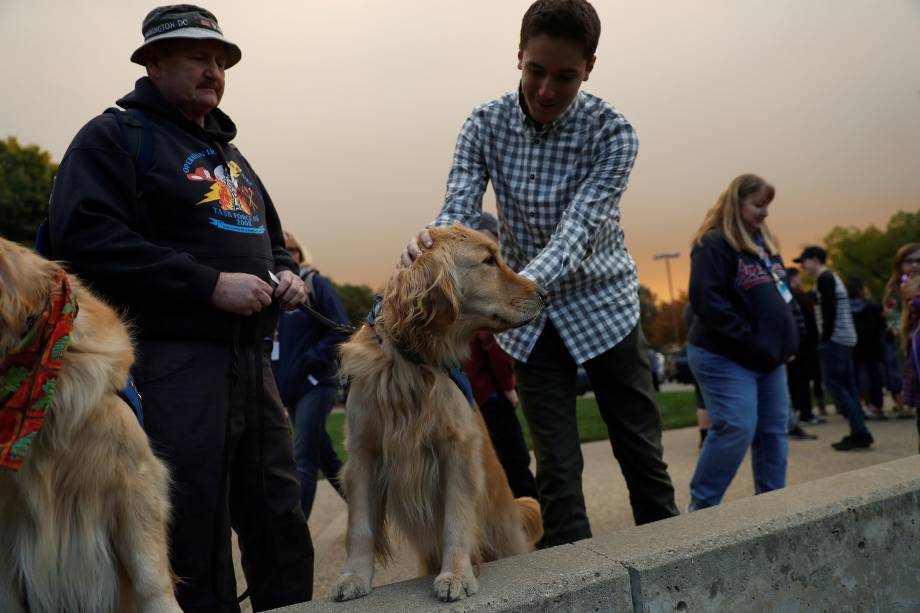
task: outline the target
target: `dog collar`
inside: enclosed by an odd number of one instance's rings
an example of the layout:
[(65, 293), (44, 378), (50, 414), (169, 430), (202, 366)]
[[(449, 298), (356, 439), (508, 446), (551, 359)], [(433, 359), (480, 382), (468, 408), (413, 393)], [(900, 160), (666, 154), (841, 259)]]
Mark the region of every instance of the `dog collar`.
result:
[(31, 443), (43, 425), (46, 413), (52, 403), (63, 355), (69, 344), (78, 306), (65, 272), (60, 271), (53, 277), (50, 297), (44, 309), (27, 328), (18, 346), (0, 362), (0, 465), (17, 471), (29, 454)]
[[(463, 370), (458, 366), (444, 367), (450, 379), (454, 382), (464, 395), (471, 407), (475, 404), (471, 385)], [(379, 344), (382, 345), (383, 341), (377, 331), (375, 326), (380, 315), (382, 302), (383, 298), (382, 294), (376, 294), (374, 300), (372, 307), (369, 312), (367, 318), (367, 322)], [(417, 353), (406, 351), (394, 342), (394, 346), (401, 355), (410, 362), (421, 365), (427, 365)]]

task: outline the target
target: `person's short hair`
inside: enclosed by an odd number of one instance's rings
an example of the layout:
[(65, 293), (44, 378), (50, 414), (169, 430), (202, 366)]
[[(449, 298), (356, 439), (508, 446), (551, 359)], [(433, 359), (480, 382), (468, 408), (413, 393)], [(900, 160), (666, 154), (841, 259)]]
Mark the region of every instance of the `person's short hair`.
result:
[(846, 278), (845, 285), (849, 299), (861, 298), (865, 298), (866, 292), (862, 279), (858, 277), (853, 276)]
[(494, 215), (486, 211), (482, 211), (480, 218), (474, 229), (478, 231), (491, 234), (498, 238), (499, 230), (499, 226), (498, 221)]
[(527, 10), (522, 20), (519, 49), (523, 51), (531, 38), (542, 34), (552, 38), (569, 40), (582, 45), (584, 58), (589, 61), (595, 54), (600, 36), (601, 26), (599, 18), (593, 6), (586, 0), (537, 0)]

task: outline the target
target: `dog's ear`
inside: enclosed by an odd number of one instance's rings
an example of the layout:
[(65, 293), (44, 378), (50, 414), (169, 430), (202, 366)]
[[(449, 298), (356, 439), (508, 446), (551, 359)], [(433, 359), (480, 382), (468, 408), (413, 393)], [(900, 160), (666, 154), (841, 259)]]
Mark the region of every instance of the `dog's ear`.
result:
[(397, 271), (389, 284), (385, 293), (383, 309), (387, 328), (394, 341), (404, 349), (413, 352), (418, 352), (428, 345), (432, 335), (437, 335), (460, 318), (460, 303), (457, 289), (450, 271), (450, 261), (444, 251), (436, 248), (426, 252), (408, 267)]

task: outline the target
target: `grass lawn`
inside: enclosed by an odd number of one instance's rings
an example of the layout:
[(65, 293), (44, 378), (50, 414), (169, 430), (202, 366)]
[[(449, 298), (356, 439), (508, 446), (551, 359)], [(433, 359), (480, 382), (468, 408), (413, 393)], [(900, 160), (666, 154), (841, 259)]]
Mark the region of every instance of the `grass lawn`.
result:
[[(666, 430), (696, 425), (695, 401), (693, 391), (658, 392), (657, 399), (661, 414), (663, 429)], [(578, 398), (576, 405), (578, 425), (582, 443), (607, 439), (606, 427), (597, 409), (597, 404), (595, 398)], [(346, 456), (343, 446), (343, 434), (345, 415), (341, 413), (333, 413), (328, 417), (326, 426), (339, 457), (344, 460)], [(533, 447), (529, 430), (520, 408), (518, 408), (518, 418), (522, 425), (528, 448)]]

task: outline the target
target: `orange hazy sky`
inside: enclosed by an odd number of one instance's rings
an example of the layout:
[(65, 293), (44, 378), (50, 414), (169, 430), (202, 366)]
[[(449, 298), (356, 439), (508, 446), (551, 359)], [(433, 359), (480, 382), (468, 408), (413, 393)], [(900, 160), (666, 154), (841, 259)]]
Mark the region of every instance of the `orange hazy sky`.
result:
[[(656, 252), (680, 251), (672, 269), (676, 293), (687, 286), (689, 238), (725, 184), (742, 171), (759, 173), (778, 188), (769, 221), (790, 260), (803, 245), (820, 240), (834, 225), (883, 225), (896, 210), (920, 210), (920, 1), (914, 0), (702, 0), (698, 2), (635, 2), (595, 1), (603, 26), (595, 70), (582, 88), (611, 102), (633, 122), (640, 139), (640, 153), (628, 189), (620, 203), (628, 247), (637, 263), (641, 281), (666, 300), (668, 291), (664, 264), (651, 259)], [(406, 241), (439, 211), (458, 128), (475, 105), (517, 88), (516, 57), (520, 19), (530, 0), (327, 0), (250, 2), (221, 0), (205, 4), (217, 15), (226, 35), (243, 49), (243, 61), (229, 72), (222, 107), (240, 127), (237, 142), (269, 189), (284, 223), (310, 248), (319, 269), (340, 282), (383, 284)], [(58, 161), (78, 128), (130, 90), (144, 70), (127, 59), (141, 41), (140, 22), (153, 3), (131, 0), (0, 0), (0, 84), (0, 134), (42, 146)], [(490, 195), (485, 209), (495, 209)]]

